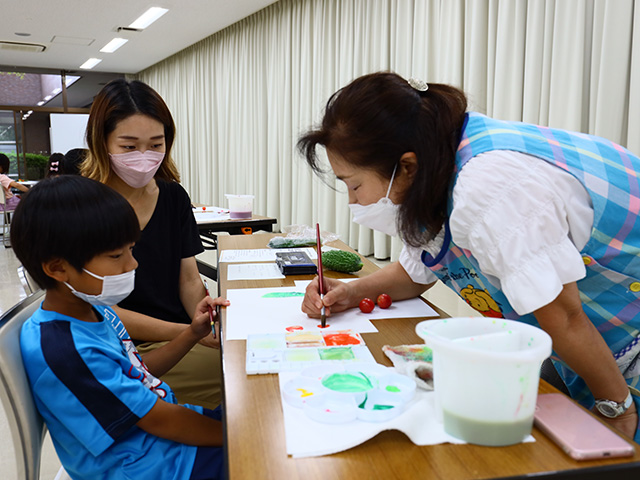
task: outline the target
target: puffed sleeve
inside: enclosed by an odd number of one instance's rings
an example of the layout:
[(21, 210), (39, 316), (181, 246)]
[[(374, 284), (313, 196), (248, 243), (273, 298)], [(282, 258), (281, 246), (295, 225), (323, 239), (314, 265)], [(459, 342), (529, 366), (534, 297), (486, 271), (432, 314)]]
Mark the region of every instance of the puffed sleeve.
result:
[(401, 265), (410, 277), (413, 282), (420, 284), (429, 284), (437, 280), (437, 278), (435, 274), (423, 264), (421, 259), (422, 249), (405, 245), (404, 246), (399, 257), (399, 261)]
[(551, 302), (557, 297), (565, 284), (577, 281), (585, 276), (586, 272), (580, 251), (588, 239), (593, 221), (593, 211), (587, 191), (574, 176), (541, 159), (511, 151), (494, 151), (474, 157), (462, 170), (455, 185), (453, 198), (454, 206), (450, 220), (451, 234), (455, 243), (473, 254), (484, 274), (494, 278), (517, 313), (521, 315), (530, 313)]

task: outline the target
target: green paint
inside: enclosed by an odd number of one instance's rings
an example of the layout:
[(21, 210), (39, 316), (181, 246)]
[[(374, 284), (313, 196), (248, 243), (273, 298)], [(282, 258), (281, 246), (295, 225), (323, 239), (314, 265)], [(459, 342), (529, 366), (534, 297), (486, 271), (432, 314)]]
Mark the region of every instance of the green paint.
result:
[(350, 393), (365, 392), (370, 390), (374, 387), (371, 381), (364, 373), (358, 372), (360, 373), (335, 373), (325, 377), (322, 381), (323, 385), (331, 390), (346, 393)]
[(387, 385), (386, 388), (386, 390), (390, 392), (394, 392), (396, 393), (402, 391), (397, 386), (389, 385)]
[(394, 406), (392, 405), (382, 405), (374, 404), (373, 409), (374, 410), (388, 410), (394, 408)]
[(282, 343), (281, 339), (267, 338), (259, 338), (257, 339), (252, 339), (249, 348), (252, 349), (278, 349), (282, 347)]
[(306, 293), (302, 292), (273, 292), (265, 294), (261, 297), (264, 298), (279, 298), (300, 297), (304, 297)]
[(355, 355), (351, 347), (335, 347), (331, 348), (322, 348), (318, 350), (321, 360), (351, 360), (355, 359)]
[(318, 353), (316, 349), (290, 349), (285, 352), (285, 360), (292, 362), (300, 362), (315, 361), (319, 360)]

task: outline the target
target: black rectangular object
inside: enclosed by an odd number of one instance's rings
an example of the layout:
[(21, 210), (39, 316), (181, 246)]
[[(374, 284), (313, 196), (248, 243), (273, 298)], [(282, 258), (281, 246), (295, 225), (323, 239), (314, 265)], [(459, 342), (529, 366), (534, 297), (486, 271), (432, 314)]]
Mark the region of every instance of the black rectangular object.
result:
[(318, 269), (305, 252), (276, 252), (276, 262), (281, 272), (285, 275), (297, 275), (316, 274)]

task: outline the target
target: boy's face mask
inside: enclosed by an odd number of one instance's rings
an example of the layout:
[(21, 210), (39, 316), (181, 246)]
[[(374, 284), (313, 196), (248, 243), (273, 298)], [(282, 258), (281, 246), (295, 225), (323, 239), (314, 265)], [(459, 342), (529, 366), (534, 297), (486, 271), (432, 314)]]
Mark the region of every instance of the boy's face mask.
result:
[(82, 270), (92, 276), (103, 281), (102, 292), (98, 295), (91, 295), (75, 290), (68, 282), (63, 282), (71, 291), (74, 295), (88, 303), (95, 306), (112, 306), (116, 305), (127, 297), (133, 291), (135, 282), (135, 269), (118, 275), (109, 275), (101, 277), (92, 273), (85, 269)]

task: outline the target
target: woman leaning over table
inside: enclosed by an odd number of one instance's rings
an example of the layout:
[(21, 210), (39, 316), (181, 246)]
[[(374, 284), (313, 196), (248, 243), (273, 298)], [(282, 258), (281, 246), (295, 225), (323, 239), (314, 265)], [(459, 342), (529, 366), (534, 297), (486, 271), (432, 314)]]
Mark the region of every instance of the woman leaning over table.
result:
[[(188, 195), (179, 182), (179, 173), (171, 157), (171, 149), (175, 135), (175, 127), (170, 111), (158, 93), (142, 82), (118, 79), (107, 84), (95, 98), (90, 111), (86, 134), (89, 152), (81, 167), (81, 174), (106, 184), (124, 196), (136, 211), (142, 231), (133, 252), (138, 264), (134, 292), (115, 308), (132, 338), (142, 343), (137, 347), (141, 353), (159, 347), (189, 325), (197, 304), (205, 295), (205, 289), (197, 268), (195, 255), (203, 251)], [(162, 378), (175, 392), (180, 403), (198, 404), (213, 409), (220, 403), (220, 362), (219, 339), (208, 336), (193, 348), (189, 354)]]
[[(588, 408), (595, 408), (614, 427), (640, 441), (637, 410), (640, 394), (639, 330), (640, 326), (640, 198), (640, 159), (623, 148), (598, 137), (521, 123), (498, 121), (467, 110), (466, 95), (454, 87), (405, 79), (391, 72), (361, 76), (329, 98), (321, 125), (301, 138), (298, 146), (315, 172), (323, 172), (315, 151), (318, 145), (325, 147), (333, 174), (347, 185), (354, 222), (392, 235), (399, 234), (405, 245), (399, 260), (373, 274), (349, 284), (326, 278), (324, 304), (331, 313), (355, 307), (362, 298), (387, 293), (395, 300), (417, 297), (439, 278), (483, 315), (514, 319), (540, 326), (553, 337), (554, 363), (573, 397)], [(302, 309), (311, 316), (317, 316), (322, 305), (316, 280), (308, 287)]]

